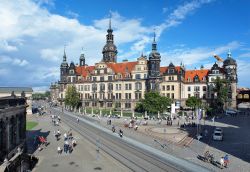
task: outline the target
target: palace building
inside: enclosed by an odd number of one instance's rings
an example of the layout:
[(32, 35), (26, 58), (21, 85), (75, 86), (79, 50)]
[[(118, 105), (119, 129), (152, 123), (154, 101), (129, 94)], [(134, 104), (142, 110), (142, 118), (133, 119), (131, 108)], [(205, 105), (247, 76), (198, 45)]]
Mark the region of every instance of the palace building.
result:
[(167, 66), (161, 66), (161, 54), (157, 49), (157, 45), (154, 34), (152, 45), (152, 50), (148, 56), (142, 54), (137, 60), (132, 62), (125, 60), (121, 62), (117, 62), (117, 48), (115, 45), (113, 31), (111, 27), (111, 21), (109, 21), (109, 26), (106, 37), (106, 43), (103, 48), (102, 52), (103, 56), (100, 62), (93, 65), (87, 65), (85, 62), (85, 54), (82, 52), (79, 59), (79, 65), (76, 65), (72, 62), (68, 64), (66, 54), (64, 50), (63, 61), (60, 67), (60, 81), (56, 84), (52, 84), (51, 87), (52, 101), (64, 101), (67, 85), (75, 85), (81, 97), (83, 107), (110, 108), (132, 111), (135, 107), (137, 102), (144, 97), (145, 92), (152, 91), (158, 91), (162, 95), (173, 99), (177, 106), (185, 107), (185, 102), (189, 97), (194, 96), (201, 99), (205, 102), (209, 103), (217, 96), (214, 92), (214, 80), (218, 77), (226, 79), (229, 81), (229, 90), (228, 95), (229, 99), (228, 106), (236, 108), (237, 73), (237, 63), (231, 56), (231, 52), (228, 52), (226, 60), (225, 59), (221, 68), (216, 62), (211, 69), (205, 69), (202, 65), (200, 69), (190, 70), (186, 69), (183, 64), (177, 66), (171, 63)]

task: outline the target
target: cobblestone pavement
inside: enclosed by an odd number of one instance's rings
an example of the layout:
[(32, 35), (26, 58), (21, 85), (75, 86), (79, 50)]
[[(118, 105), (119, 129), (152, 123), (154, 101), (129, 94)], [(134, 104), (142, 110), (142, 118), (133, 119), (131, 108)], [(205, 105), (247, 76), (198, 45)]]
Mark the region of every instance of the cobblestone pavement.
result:
[(61, 155), (57, 154), (57, 146), (63, 147), (63, 139), (56, 141), (52, 131), (59, 129), (62, 134), (69, 131), (69, 127), (63, 123), (60, 123), (60, 126), (52, 126), (51, 120), (48, 115), (36, 117), (35, 115), (33, 116), (29, 116), (28, 120), (36, 121), (40, 123), (33, 129), (34, 133), (28, 133), (28, 142), (29, 146), (28, 151), (32, 152), (33, 141), (34, 135), (39, 134), (47, 136), (47, 140), (51, 143), (47, 147), (43, 146), (43, 150), (39, 151), (40, 150), (35, 150), (34, 155), (38, 157), (39, 161), (33, 171), (36, 172), (47, 172), (51, 171), (56, 172), (56, 171), (61, 172), (68, 171), (66, 172), (72, 171), (76, 172), (89, 171), (108, 171), (106, 172), (115, 171), (130, 171), (128, 169), (111, 157), (103, 152), (97, 153), (96, 149), (96, 145), (91, 144), (82, 137), (77, 133), (73, 131), (73, 135), (77, 141), (77, 145), (71, 154), (62, 153)]

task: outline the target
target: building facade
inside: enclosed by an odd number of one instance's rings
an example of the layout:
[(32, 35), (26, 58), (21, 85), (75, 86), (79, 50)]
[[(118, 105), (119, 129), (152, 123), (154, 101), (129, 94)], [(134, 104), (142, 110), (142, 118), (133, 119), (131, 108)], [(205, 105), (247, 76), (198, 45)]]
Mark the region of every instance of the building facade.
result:
[(161, 66), (161, 56), (157, 49), (157, 45), (154, 34), (152, 45), (152, 49), (148, 57), (142, 54), (136, 61), (129, 62), (127, 60), (117, 63), (117, 48), (115, 45), (113, 32), (110, 21), (106, 37), (106, 44), (104, 45), (102, 53), (103, 57), (101, 61), (92, 66), (85, 65), (85, 56), (82, 52), (79, 59), (79, 65), (75, 65), (72, 61), (68, 66), (66, 52), (64, 50), (63, 61), (61, 64), (60, 73), (61, 73), (60, 80), (56, 86), (51, 87), (51, 94), (57, 94), (55, 101), (64, 101), (66, 89), (68, 85), (75, 85), (81, 97), (83, 107), (116, 108), (123, 110), (128, 110), (132, 111), (135, 107), (137, 102), (144, 97), (145, 92), (152, 91), (158, 91), (161, 95), (166, 96), (172, 99), (181, 106), (185, 108), (185, 101), (192, 96), (203, 99), (204, 102), (210, 102), (214, 97), (213, 89), (215, 77), (220, 77), (228, 80), (230, 92), (228, 93), (231, 103), (231, 108), (236, 108), (237, 69), (237, 63), (231, 56), (230, 51), (227, 58), (221, 67), (216, 62), (211, 69), (204, 69), (203, 65), (199, 70), (189, 70), (185, 68), (183, 64), (176, 66), (172, 63), (167, 66)]
[(26, 111), (27, 109), (27, 114), (30, 115), (32, 114), (32, 95), (33, 91), (32, 88), (28, 87), (0, 87), (0, 97), (12, 96), (13, 95), (20, 96), (24, 96), (26, 99), (27, 106), (28, 104)]

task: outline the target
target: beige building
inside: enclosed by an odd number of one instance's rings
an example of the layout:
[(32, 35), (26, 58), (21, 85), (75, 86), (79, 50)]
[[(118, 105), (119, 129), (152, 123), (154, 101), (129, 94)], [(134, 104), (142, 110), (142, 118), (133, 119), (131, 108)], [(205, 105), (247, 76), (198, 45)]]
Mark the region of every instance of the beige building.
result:
[[(212, 89), (214, 78), (219, 77), (225, 78), (229, 80), (231, 84), (229, 85), (231, 90), (229, 94), (233, 102), (236, 98), (237, 73), (237, 65), (235, 60), (231, 56), (230, 51), (227, 58), (224, 62), (222, 67), (220, 67), (215, 63), (211, 69), (205, 69), (202, 67), (198, 70), (189, 70), (185, 69), (184, 65), (176, 66), (172, 63), (167, 66), (160, 67), (161, 56), (157, 49), (157, 45), (155, 39), (155, 34), (152, 46), (152, 50), (148, 56), (142, 55), (135, 61), (130, 62), (126, 60), (117, 63), (117, 49), (114, 43), (114, 38), (113, 31), (110, 24), (106, 38), (106, 44), (103, 48), (103, 57), (101, 61), (92, 66), (85, 65), (85, 56), (82, 52), (79, 59), (79, 65), (75, 65), (72, 61), (68, 66), (66, 52), (64, 50), (63, 61), (60, 68), (60, 80), (56, 89), (50, 89), (55, 93), (51, 93), (56, 100), (61, 101), (65, 98), (65, 92), (68, 85), (75, 85), (80, 94), (83, 107), (114, 108), (124, 110), (133, 111), (138, 101), (144, 97), (145, 92), (152, 91), (158, 91), (162, 95), (171, 98), (178, 104), (183, 107), (185, 107), (185, 102), (189, 97), (194, 96), (208, 102), (212, 100), (213, 93)], [(232, 107), (235, 108), (237, 104), (233, 104)]]

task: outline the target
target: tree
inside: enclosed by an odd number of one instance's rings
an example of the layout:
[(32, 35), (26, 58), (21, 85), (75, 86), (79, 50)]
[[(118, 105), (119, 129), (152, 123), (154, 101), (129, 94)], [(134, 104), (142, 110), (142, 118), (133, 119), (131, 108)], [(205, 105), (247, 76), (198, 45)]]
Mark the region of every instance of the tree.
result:
[(221, 111), (223, 108), (225, 104), (228, 100), (228, 90), (229, 92), (228, 87), (228, 82), (224, 79), (220, 79), (218, 76), (215, 81), (215, 85), (213, 90), (216, 94), (214, 102), (215, 103), (215, 107), (217, 107), (217, 109)]
[(200, 107), (202, 103), (201, 100), (196, 97), (192, 96), (193, 97), (189, 97), (186, 101), (186, 106), (193, 108), (192, 109), (193, 111), (196, 107)]
[(65, 105), (67, 105), (74, 109), (75, 108), (78, 106), (81, 101), (80, 98), (79, 93), (77, 91), (75, 86), (68, 86), (66, 91), (65, 100)]
[(135, 110), (138, 112), (144, 112), (146, 111), (150, 113), (155, 113), (162, 112), (168, 109), (168, 108), (171, 104), (172, 101), (169, 98), (162, 96), (157, 92), (149, 92), (145, 94), (145, 99), (142, 99), (136, 106)]

